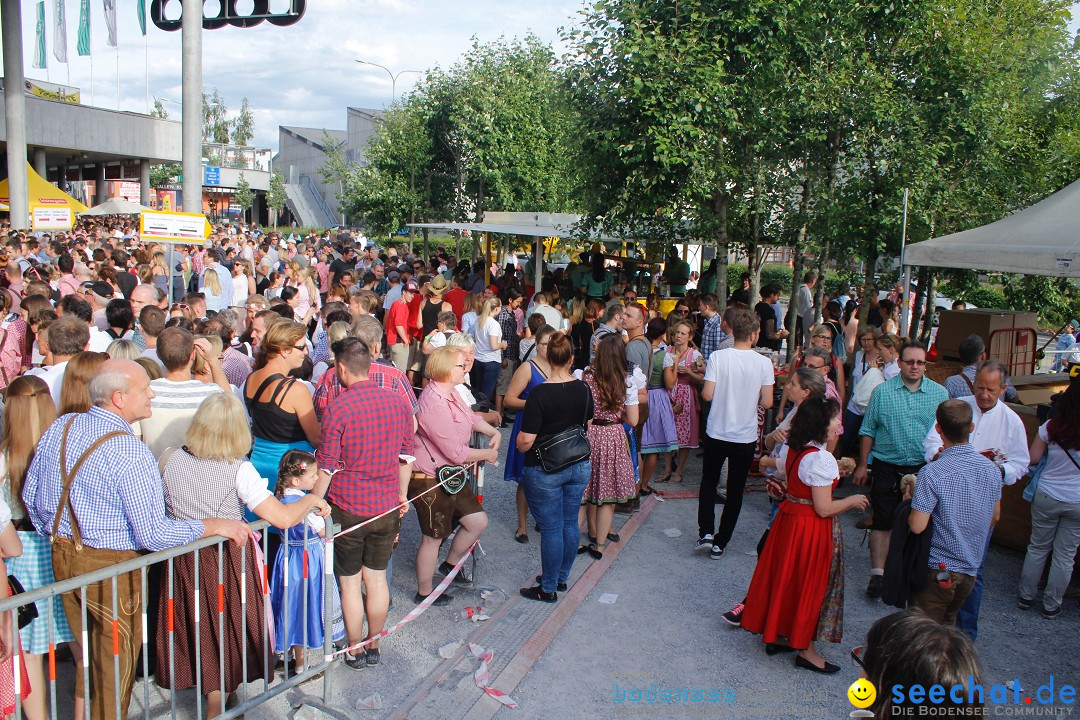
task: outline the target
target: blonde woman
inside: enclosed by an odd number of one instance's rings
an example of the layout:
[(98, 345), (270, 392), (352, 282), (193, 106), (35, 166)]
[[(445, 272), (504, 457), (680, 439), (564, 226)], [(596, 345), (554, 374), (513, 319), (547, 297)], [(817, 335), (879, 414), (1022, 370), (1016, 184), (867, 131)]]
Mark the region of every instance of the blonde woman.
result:
[[(172, 600), (165, 576), (159, 603), (163, 618), (171, 611), (175, 619), (174, 633), (169, 632), (169, 623), (158, 623), (156, 682), (163, 688), (182, 689), (195, 687), (198, 678), (207, 697), (207, 719), (221, 714), (224, 695), (234, 693), (241, 683), (263, 680), (266, 617), (262, 584), (264, 562), (253, 536), (241, 547), (229, 541), (200, 551), (179, 556), (174, 562)], [(175, 520), (204, 520), (210, 507), (215, 516), (243, 520), (245, 508), (280, 529), (292, 527), (313, 511), (326, 518), (330, 506), (313, 493), (284, 506), (266, 485), (258, 470), (244, 458), (252, 442), (242, 403), (232, 393), (219, 393), (203, 400), (187, 432), (183, 448), (167, 450), (161, 460), (167, 516)], [(204, 609), (216, 606), (223, 591), (226, 600), (224, 616)], [(226, 667), (219, 667), (219, 640), (224, 636)], [(197, 645), (203, 646), (201, 663), (195, 663)], [(169, 648), (175, 645), (174, 663), (170, 663)], [(245, 678), (241, 656), (248, 656)], [(219, 586), (219, 560), (224, 578)], [(246, 617), (247, 634), (242, 632)], [(200, 577), (196, 585), (196, 566)]]
[(291, 262), (291, 279), (287, 284), (296, 287), (298, 300), (295, 309), (296, 316), (300, 318), (306, 317), (309, 311), (313, 306), (317, 310), (321, 305), (319, 292), (313, 278), (313, 272), (311, 268), (302, 268), (297, 262)]
[(255, 284), (253, 275), (249, 261), (236, 259), (234, 263), (232, 271), (233, 277), (233, 295), (230, 304), (235, 307), (244, 307), (248, 297), (255, 294)]
[(218, 273), (216, 258), (216, 253), (210, 251), (205, 254), (205, 266), (200, 277), (199, 289), (206, 297), (207, 310), (218, 311), (225, 308), (232, 300), (231, 294), (227, 298), (224, 286)]
[[(13, 522), (23, 549), (22, 556), (7, 559), (7, 570), (18, 578), (27, 591), (55, 583), (49, 539), (37, 533), (28, 519), (21, 498), (23, 482), (41, 436), (57, 415), (48, 387), (43, 380), (35, 376), (20, 376), (7, 387), (4, 414), (3, 440), (0, 444), (0, 480), (3, 484), (3, 498), (10, 507)], [(23, 710), (28, 720), (43, 720), (47, 717), (46, 700), (48, 693), (44, 678), (43, 657), (51, 644), (70, 643), (77, 663), (81, 655), (58, 597), (37, 602), (39, 617), (19, 631), (31, 693), (24, 699)], [(81, 699), (75, 698), (75, 717), (82, 717), (84, 711)]]
[(152, 257), (151, 268), (153, 279), (153, 284), (162, 294), (168, 294), (168, 287), (169, 269), (167, 263), (165, 252), (155, 252)]
[(495, 296), (483, 302), (471, 335), (475, 343), (475, 362), (472, 378), (472, 387), (490, 400), (494, 399), (495, 386), (501, 369), (502, 351), (508, 344), (502, 335), (502, 328), (495, 318), (501, 306), (500, 300)]

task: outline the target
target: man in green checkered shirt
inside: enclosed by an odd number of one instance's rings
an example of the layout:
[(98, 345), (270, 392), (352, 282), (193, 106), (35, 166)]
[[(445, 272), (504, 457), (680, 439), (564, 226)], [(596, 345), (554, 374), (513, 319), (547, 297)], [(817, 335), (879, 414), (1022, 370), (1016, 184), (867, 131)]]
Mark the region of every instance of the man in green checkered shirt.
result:
[(880, 597), (883, 572), (895, 511), (901, 500), (899, 482), (904, 475), (917, 473), (924, 463), (922, 440), (934, 424), (937, 407), (948, 398), (948, 392), (939, 384), (924, 377), (926, 362), (926, 349), (914, 344), (905, 344), (900, 351), (900, 374), (875, 388), (860, 430), (860, 448), (859, 461), (854, 477), (855, 485), (865, 485), (868, 477), (868, 461), (873, 452), (873, 471), (870, 487), (871, 508), (873, 515), (870, 537), (871, 570), (866, 595), (875, 598)]

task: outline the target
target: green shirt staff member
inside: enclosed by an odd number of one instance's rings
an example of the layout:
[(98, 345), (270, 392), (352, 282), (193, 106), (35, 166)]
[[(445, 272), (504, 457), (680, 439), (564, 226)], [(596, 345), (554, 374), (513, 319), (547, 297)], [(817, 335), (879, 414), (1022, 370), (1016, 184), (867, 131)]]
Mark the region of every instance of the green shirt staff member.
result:
[(675, 246), (671, 246), (665, 264), (665, 269), (662, 276), (669, 285), (669, 295), (675, 297), (685, 296), (686, 286), (689, 281), (691, 271), (689, 264), (679, 256)]
[(868, 477), (868, 461), (872, 451), (874, 456), (874, 470), (870, 488), (871, 507), (873, 515), (870, 538), (871, 576), (866, 593), (872, 597), (880, 597), (884, 564), (888, 551), (892, 521), (901, 497), (899, 482), (904, 475), (918, 472), (924, 462), (922, 440), (935, 422), (937, 407), (949, 397), (942, 385), (924, 377), (926, 365), (926, 350), (919, 345), (906, 344), (901, 347), (899, 358), (900, 374), (875, 388), (860, 430), (860, 447), (859, 462), (854, 475), (855, 485), (866, 485)]

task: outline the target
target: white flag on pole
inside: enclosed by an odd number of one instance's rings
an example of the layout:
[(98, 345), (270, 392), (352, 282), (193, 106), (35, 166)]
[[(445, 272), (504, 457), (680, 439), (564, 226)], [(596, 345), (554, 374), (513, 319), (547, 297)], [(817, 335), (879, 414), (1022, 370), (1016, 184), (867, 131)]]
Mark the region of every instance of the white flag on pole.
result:
[(67, 64), (66, 17), (65, 0), (54, 0), (54, 55), (59, 62)]
[(107, 31), (108, 35), (107, 42), (108, 46), (113, 47), (117, 47), (117, 30), (116, 7), (116, 0), (103, 0), (105, 21), (107, 26)]

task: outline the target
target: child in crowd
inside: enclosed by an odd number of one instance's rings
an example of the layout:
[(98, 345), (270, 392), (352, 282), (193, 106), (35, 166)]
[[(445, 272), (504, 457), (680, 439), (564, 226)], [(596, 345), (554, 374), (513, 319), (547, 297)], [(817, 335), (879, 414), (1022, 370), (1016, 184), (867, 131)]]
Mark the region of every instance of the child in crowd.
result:
[[(289, 528), (275, 558), (272, 572), (271, 597), (275, 628), (275, 648), (284, 653), (287, 646), (292, 648), (294, 665), (290, 668), (290, 675), (303, 670), (305, 647), (320, 650), (324, 644), (323, 611), (324, 563), (323, 555), (324, 519), (311, 512), (301, 523)], [(318, 476), (318, 468), (314, 455), (302, 450), (290, 450), (281, 458), (275, 493), (284, 505), (294, 503), (313, 488)], [(334, 616), (332, 636), (335, 642), (344, 638), (344, 626), (341, 613), (339, 591), (336, 581), (332, 584)]]

